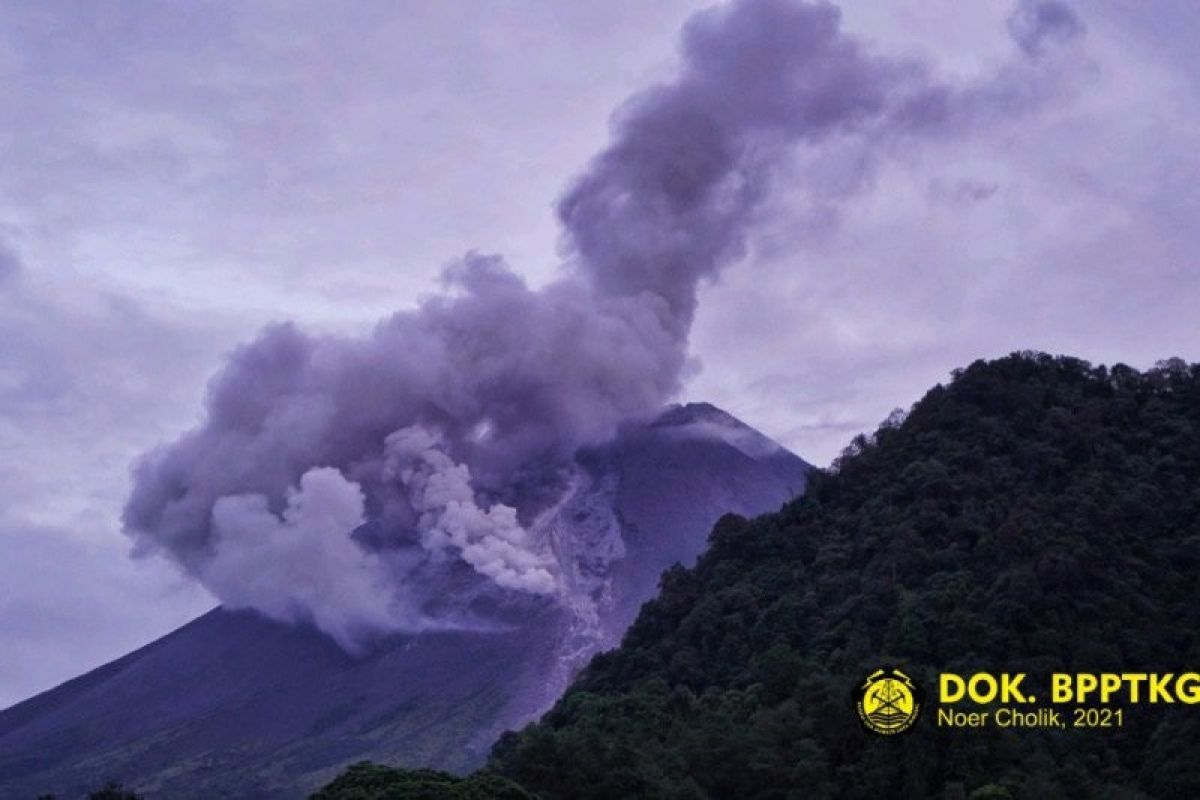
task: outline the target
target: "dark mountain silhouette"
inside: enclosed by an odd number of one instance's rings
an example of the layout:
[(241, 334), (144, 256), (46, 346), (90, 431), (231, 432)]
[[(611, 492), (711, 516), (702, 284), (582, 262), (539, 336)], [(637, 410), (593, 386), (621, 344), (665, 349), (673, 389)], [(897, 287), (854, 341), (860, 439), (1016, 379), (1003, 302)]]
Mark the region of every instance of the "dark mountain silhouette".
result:
[(615, 644), (644, 601), (654, 594), (659, 573), (674, 562), (691, 563), (703, 548), (708, 529), (725, 512), (754, 514), (776, 509), (803, 490), (809, 465), (723, 412), (703, 404), (672, 408), (650, 424), (628, 426), (613, 444), (584, 452), (546, 530), (580, 597), (588, 599), (589, 615), (573, 615), (550, 603), (517, 596), (494, 612), (509, 623), (490, 632), (433, 632), (385, 639), (363, 656), (350, 656), (318, 631), (273, 622), (248, 611), (215, 610), (138, 651), (0, 713), (0, 796), (78, 795), (112, 778), (152, 798), (298, 797), (319, 786), (350, 763), (367, 758), (394, 764), (466, 771), (482, 763), (495, 736), (544, 712), (591, 654)]

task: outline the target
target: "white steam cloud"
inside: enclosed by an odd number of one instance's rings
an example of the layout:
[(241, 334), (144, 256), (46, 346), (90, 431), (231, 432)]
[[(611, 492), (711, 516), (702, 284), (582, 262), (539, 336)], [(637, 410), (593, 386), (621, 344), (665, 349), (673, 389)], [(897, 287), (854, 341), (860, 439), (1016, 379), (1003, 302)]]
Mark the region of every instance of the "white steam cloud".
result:
[(223, 496), (213, 505), (214, 557), (205, 564), (202, 579), (231, 608), (251, 607), (270, 617), (285, 622), (305, 618), (334, 637), (344, 647), (351, 650), (370, 631), (392, 629), (404, 623), (381, 556), (362, 549), (351, 538), (351, 534), (364, 520), (364, 498), (361, 489), (332, 468), (313, 468), (302, 476), (299, 487), (287, 490), (287, 506), (279, 516), (270, 510), (267, 498), (261, 494)]

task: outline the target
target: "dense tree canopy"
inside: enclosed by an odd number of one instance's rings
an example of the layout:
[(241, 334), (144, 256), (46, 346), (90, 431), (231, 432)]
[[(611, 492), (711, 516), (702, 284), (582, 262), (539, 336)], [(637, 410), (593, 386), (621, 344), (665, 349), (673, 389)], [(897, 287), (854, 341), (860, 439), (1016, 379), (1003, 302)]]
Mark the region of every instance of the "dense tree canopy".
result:
[(934, 387), (907, 415), (896, 413), (872, 436), (859, 436), (829, 472), (812, 477), (807, 495), (776, 513), (750, 521), (726, 516), (711, 533), (709, 550), (692, 570), (677, 566), (663, 575), (660, 596), (646, 605), (619, 648), (596, 658), (542, 722), (500, 739), (488, 767), (546, 800), (640, 798), (965, 797), (1200, 797), (1200, 706), (1130, 706), (1123, 728), (1102, 730), (940, 729), (928, 718), (906, 736), (884, 738), (863, 732), (851, 707), (851, 691), (880, 664), (897, 664), (931, 688), (938, 672), (1175, 671), (1200, 668), (1200, 369), (1172, 359), (1143, 374), (1128, 367), (1095, 367), (1076, 359), (1024, 353), (960, 369), (948, 385)]
[(351, 767), (334, 781), (312, 797), (312, 800), (532, 800), (532, 796), (508, 780), (494, 775), (481, 775), (464, 778), (433, 770), (411, 770), (395, 769), (366, 762), (361, 762)]
[(598, 657), (543, 722), (498, 743), (491, 766), (546, 798), (733, 798), (935, 796), (1200, 796), (1200, 708), (1133, 707), (1123, 729), (1101, 731), (939, 730), (929, 722), (898, 740), (871, 737), (859, 729), (848, 700), (855, 684), (881, 663), (899, 662), (929, 684), (939, 671), (1174, 670), (1200, 667), (1196, 581), (1200, 576), (1200, 367), (1173, 360), (1143, 374), (1126, 367), (1094, 368), (1076, 359), (1021, 354), (958, 371), (949, 385), (936, 387), (904, 417), (896, 414), (871, 437), (858, 437), (830, 474), (815, 477), (805, 498), (753, 522), (727, 517), (714, 530), (709, 551), (694, 569), (675, 568), (663, 577), (661, 596), (646, 607), (618, 650)]

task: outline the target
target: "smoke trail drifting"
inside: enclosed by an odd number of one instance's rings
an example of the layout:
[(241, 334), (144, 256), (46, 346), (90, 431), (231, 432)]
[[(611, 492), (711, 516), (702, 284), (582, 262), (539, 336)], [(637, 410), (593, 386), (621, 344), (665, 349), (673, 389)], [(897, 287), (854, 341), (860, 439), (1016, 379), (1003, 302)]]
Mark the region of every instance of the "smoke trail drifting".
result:
[(655, 413), (679, 388), (699, 284), (739, 257), (775, 166), (797, 147), (819, 148), (853, 134), (882, 151), (903, 137), (933, 139), (1028, 109), (1052, 93), (1059, 64), (1051, 56), (1083, 32), (1073, 14), (1057, 0), (1021, 3), (1008, 26), (1017, 46), (1013, 61), (994, 76), (962, 88), (936, 83), (924, 64), (876, 57), (840, 30), (840, 12), (831, 4), (780, 0), (743, 0), (694, 15), (682, 32), (682, 65), (677, 79), (634, 96), (616, 115), (613, 141), (575, 182), (557, 206), (570, 252), (561, 280), (534, 292), (496, 256), (469, 255), (445, 272), (446, 293), (383, 321), (364, 339), (312, 337), (290, 325), (274, 326), (235, 352), (208, 388), (205, 423), (140, 461), (123, 519), (140, 552), (164, 552), (228, 603), (252, 607), (278, 619), (311, 621), (349, 646), (375, 632), (452, 623), (426, 611), (441, 598), (446, 570), (469, 569), (503, 589), (553, 595), (561, 590), (554, 564), (512, 509), (498, 501), (539, 478), (538, 469), (611, 436), (621, 421)]

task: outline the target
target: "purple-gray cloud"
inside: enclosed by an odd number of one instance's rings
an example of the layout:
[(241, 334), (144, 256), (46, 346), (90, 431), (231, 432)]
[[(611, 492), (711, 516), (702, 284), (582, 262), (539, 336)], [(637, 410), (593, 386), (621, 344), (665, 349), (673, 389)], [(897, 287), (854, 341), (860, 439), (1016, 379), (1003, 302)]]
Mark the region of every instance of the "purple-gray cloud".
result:
[[(0, 235), (24, 263), (19, 279), (0, 284), (0, 592), (0, 706), (64, 680), (166, 632), (212, 605), (200, 587), (165, 601), (160, 589), (178, 582), (168, 561), (127, 561), (116, 518), (129, 489), (125, 467), (139, 451), (194, 424), (203, 377), (219, 367), (221, 353), (272, 319), (295, 319), (307, 331), (361, 331), (429, 286), (447, 256), (479, 242), (503, 253), (535, 288), (553, 274), (556, 221), (544, 208), (567, 174), (604, 145), (604, 118), (622, 97), (672, 74), (671, 36), (704, 0), (471, 4), (472, 26), (463, 26), (461, 4), (365, 0), (338, 9), (321, 2), (225, 3), (196, 18), (177, 5), (45, 2), (0, 6), (0, 143)], [(1084, 47), (1051, 37), (1038, 58), (1012, 59), (1011, 0), (868, 0), (844, 6), (844, 25), (880, 53), (916, 54), (946, 85), (1003, 87), (1005, 70), (1039, 113), (996, 113), (945, 136), (908, 136), (880, 149), (863, 134), (834, 136), (779, 165), (754, 215), (745, 263), (702, 288), (690, 340), (685, 398), (716, 402), (816, 463), (827, 463), (849, 440), (971, 359), (1030, 347), (1145, 367), (1170, 354), (1200, 360), (1193, 318), (1200, 301), (1200, 157), (1196, 152), (1200, 20), (1189, 0), (1087, 2)], [(1095, 69), (1076, 71), (1064, 63), (1083, 51)]]
[(16, 278), (22, 270), (19, 257), (0, 240), (0, 286)]
[(0, 284), (0, 549), (0, 638), (6, 654), (0, 669), (0, 707), (142, 645), (152, 633), (164, 632), (211, 607), (213, 600), (202, 589), (149, 562), (131, 562), (116, 520), (127, 484), (124, 472), (129, 461), (166, 433), (188, 423), (191, 414), (176, 412), (202, 388), (194, 376), (198, 364), (206, 364), (220, 352), (222, 335), (207, 324), (169, 308), (148, 306), (112, 293), (106, 285), (78, 277), (59, 283), (25, 265), (19, 279)]
[(1024, 52), (1032, 57), (1044, 54), (1047, 44), (1072, 39), (1084, 33), (1085, 27), (1069, 5), (1059, 0), (1022, 0), (1007, 22), (1009, 32)]
[[(436, 587), (420, 585), (449, 552), (500, 587), (553, 595), (559, 588), (549, 554), (532, 546), (512, 505), (533, 473), (613, 434), (620, 422), (652, 414), (681, 389), (698, 289), (745, 252), (746, 238), (778, 167), (799, 147), (814, 153), (852, 137), (865, 148), (864, 168), (902, 142), (945, 139), (979, 123), (1032, 110), (1054, 93), (1064, 62), (1040, 58), (1047, 35), (1037, 34), (1036, 63), (1018, 56), (987, 77), (959, 86), (934, 79), (930, 64), (880, 57), (841, 30), (840, 13), (833, 5), (781, 0), (744, 0), (696, 14), (684, 27), (680, 75), (633, 97), (615, 117), (613, 141), (572, 185), (558, 206), (569, 265), (560, 279), (533, 291), (499, 257), (471, 254), (443, 272), (446, 292), (385, 320), (363, 339), (309, 335), (290, 325), (274, 326), (236, 352), (209, 386), (204, 424), (141, 460), (123, 520), (142, 553), (165, 553), (222, 599), (280, 618), (311, 621), (349, 646), (372, 630), (400, 630), (459, 621), (429, 618), (424, 609)], [(406, 469), (394, 467), (397, 441), (405, 441)], [(355, 530), (366, 526), (376, 547), (367, 552)], [(313, 592), (296, 592), (296, 576), (312, 576)], [(1042, 26), (1061, 32), (1064, 24), (1052, 15)], [(432, 480), (420, 465), (438, 465)]]

